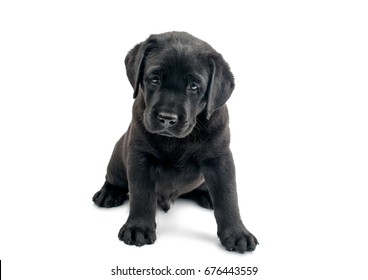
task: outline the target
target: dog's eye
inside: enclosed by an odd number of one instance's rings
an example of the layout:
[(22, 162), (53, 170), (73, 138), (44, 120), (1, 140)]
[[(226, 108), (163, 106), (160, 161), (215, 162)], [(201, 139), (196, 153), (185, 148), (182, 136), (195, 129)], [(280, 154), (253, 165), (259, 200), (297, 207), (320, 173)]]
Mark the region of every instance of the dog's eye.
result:
[(199, 91), (199, 87), (198, 84), (194, 83), (191, 83), (189, 86), (190, 91), (194, 93), (197, 93)]
[(154, 84), (159, 84), (160, 82), (160, 80), (158, 76), (154, 76), (150, 77), (150, 82)]

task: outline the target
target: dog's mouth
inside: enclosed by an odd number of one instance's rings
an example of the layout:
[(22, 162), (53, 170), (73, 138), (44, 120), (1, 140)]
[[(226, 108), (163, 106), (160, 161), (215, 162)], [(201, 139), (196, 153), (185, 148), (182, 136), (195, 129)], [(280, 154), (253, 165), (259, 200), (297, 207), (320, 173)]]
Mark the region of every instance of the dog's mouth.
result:
[(171, 137), (178, 137), (172, 133), (168, 132), (170, 131), (164, 130), (156, 133), (162, 136)]
[(192, 127), (191, 126), (187, 126), (189, 127), (185, 130), (181, 132), (177, 132), (171, 131), (167, 129), (162, 130), (155, 133), (161, 136), (170, 137), (179, 138), (183, 138), (187, 136), (191, 133), (192, 129)]

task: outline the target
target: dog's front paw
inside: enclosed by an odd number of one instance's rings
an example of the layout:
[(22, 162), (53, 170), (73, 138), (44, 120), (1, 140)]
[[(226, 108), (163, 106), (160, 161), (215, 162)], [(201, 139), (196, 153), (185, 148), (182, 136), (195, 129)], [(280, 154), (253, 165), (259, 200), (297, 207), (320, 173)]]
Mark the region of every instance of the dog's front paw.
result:
[(231, 230), (226, 230), (226, 233), (220, 234), (219, 235), (220, 240), (222, 245), (224, 246), (226, 250), (231, 251), (235, 251), (240, 253), (244, 253), (246, 251), (254, 251), (257, 245), (259, 244), (257, 238), (251, 233), (246, 229), (235, 229)]
[(155, 242), (156, 238), (156, 233), (154, 227), (138, 225), (138, 224), (130, 222), (127, 222), (120, 230), (118, 235), (119, 239), (125, 242), (125, 243), (129, 245), (142, 246), (148, 244), (152, 244)]

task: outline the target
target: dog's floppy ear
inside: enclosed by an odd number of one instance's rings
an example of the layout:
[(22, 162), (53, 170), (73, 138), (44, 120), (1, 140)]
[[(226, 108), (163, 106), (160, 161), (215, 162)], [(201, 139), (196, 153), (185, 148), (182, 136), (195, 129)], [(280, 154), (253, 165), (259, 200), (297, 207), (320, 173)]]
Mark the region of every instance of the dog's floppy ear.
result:
[(207, 92), (207, 101), (206, 116), (208, 120), (216, 109), (224, 105), (231, 95), (233, 90), (235, 86), (233, 73), (232, 75), (229, 65), (225, 61), (220, 54), (210, 58), (210, 67), (212, 74), (210, 78), (209, 86)]
[(138, 44), (131, 50), (130, 50), (125, 59), (126, 72), (129, 80), (131, 84), (134, 89), (133, 98), (137, 97), (139, 91), (139, 87), (143, 77), (143, 73), (145, 64), (145, 58), (149, 52), (153, 49), (157, 41), (153, 39), (153, 36), (150, 36), (147, 40), (143, 42)]

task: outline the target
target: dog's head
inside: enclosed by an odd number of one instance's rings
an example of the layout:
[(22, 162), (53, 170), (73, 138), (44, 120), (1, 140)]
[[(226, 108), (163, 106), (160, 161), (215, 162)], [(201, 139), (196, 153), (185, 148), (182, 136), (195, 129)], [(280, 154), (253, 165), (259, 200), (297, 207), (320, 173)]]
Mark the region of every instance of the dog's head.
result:
[(152, 35), (145, 41), (135, 46), (128, 54), (125, 60), (127, 75), (134, 90), (134, 99), (141, 93), (145, 103), (145, 109), (143, 115), (143, 122), (147, 131), (165, 136), (181, 138), (185, 137), (191, 133), (196, 124), (197, 116), (204, 113), (207, 119), (210, 119), (212, 114), (228, 100), (234, 88), (234, 79), (229, 67), (220, 54), (215, 51), (210, 45), (184, 32), (170, 32), (157, 35)]

